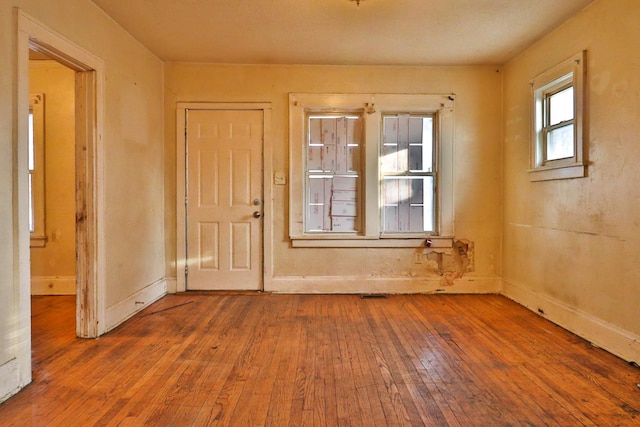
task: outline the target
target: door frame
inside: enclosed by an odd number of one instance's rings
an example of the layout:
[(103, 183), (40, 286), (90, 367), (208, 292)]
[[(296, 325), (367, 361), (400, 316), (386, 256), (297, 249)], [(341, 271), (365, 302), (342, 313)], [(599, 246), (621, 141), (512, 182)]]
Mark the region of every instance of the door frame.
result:
[(103, 220), (104, 216), (103, 153), (102, 141), (104, 117), (104, 64), (102, 60), (52, 30), (17, 8), (16, 17), (18, 30), (17, 41), (17, 104), (15, 113), (17, 154), (14, 168), (16, 177), (17, 205), (16, 226), (18, 237), (18, 259), (19, 307), (20, 317), (27, 327), (19, 329), (29, 334), (28, 342), (29, 352), (27, 359), (30, 365), (30, 293), (30, 262), (28, 214), (28, 192), (27, 149), (29, 94), (29, 49), (43, 53), (75, 71), (75, 105), (76, 214), (76, 335), (83, 338), (95, 338), (106, 332), (105, 311), (106, 276)]
[(263, 216), (262, 241), (262, 290), (269, 287), (272, 275), (273, 249), (272, 214), (273, 210), (272, 183), (272, 143), (271, 120), (272, 108), (270, 103), (254, 103), (250, 102), (236, 103), (195, 102), (188, 103), (178, 102), (176, 116), (176, 214), (176, 292), (186, 292), (186, 277), (185, 272), (187, 264), (186, 253), (186, 183), (186, 141), (187, 136), (186, 125), (186, 115), (189, 110), (232, 110), (243, 111), (258, 110), (263, 112), (263, 132), (262, 153), (263, 171), (262, 175), (263, 187)]

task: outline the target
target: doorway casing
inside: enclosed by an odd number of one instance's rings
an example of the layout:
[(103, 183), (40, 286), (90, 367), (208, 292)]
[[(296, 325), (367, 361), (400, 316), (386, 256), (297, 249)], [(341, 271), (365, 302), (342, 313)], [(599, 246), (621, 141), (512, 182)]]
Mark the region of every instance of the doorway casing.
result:
[(106, 276), (104, 266), (104, 236), (102, 220), (104, 216), (102, 145), (104, 82), (104, 65), (102, 60), (53, 31), (19, 9), (15, 9), (15, 17), (17, 24), (16, 78), (16, 107), (14, 115), (16, 156), (14, 162), (14, 192), (17, 202), (14, 208), (15, 215), (16, 247), (15, 283), (20, 323), (19, 328), (19, 342), (17, 358), (21, 387), (31, 380), (30, 300), (30, 266), (28, 214), (28, 146), (29, 70), (29, 49), (45, 54), (75, 71), (76, 115), (75, 119), (76, 133), (75, 151), (76, 163), (76, 292), (76, 332), (79, 337), (90, 338), (99, 336), (105, 332), (105, 290)]

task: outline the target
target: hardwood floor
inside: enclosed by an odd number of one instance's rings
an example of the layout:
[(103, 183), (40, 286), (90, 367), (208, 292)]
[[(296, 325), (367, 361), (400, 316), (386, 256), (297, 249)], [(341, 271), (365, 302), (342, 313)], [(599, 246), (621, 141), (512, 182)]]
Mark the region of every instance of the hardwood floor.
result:
[(640, 370), (554, 325), (503, 297), (491, 295), (395, 295), (382, 299), (366, 299), (353, 295), (192, 294), (169, 295), (97, 341), (74, 338), (74, 297), (33, 297), (33, 383), (0, 406), (0, 426), (55, 426), (115, 425), (193, 426), (218, 425), (259, 426), (348, 426), (424, 425), (431, 426), (497, 426), (508, 425), (613, 426), (640, 425)]

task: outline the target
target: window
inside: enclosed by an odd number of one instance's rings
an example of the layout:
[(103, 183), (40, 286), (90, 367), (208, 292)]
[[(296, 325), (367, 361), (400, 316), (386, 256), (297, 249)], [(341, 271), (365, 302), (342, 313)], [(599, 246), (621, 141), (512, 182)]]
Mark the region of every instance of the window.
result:
[(290, 123), (291, 176), (290, 181), (290, 236), (294, 246), (381, 247), (421, 247), (428, 237), (436, 245), (445, 244), (453, 235), (452, 161), (453, 155), (453, 95), (310, 94), (290, 94)]
[(45, 247), (47, 240), (45, 229), (45, 203), (44, 180), (44, 94), (35, 94), (30, 96), (30, 100), (28, 122), (28, 156), (29, 180), (29, 213), (30, 247)]
[(382, 233), (435, 233), (435, 201), (434, 128), (434, 115), (418, 116), (407, 114), (383, 115), (383, 127), (381, 149), (381, 187), (383, 205), (382, 212)]
[(533, 181), (581, 177), (585, 176), (586, 167), (583, 161), (583, 143), (582, 139), (583, 111), (583, 87), (585, 54), (582, 52), (535, 78), (532, 83), (534, 107), (533, 111), (532, 162), (529, 178)]
[(362, 141), (362, 119), (360, 114), (347, 113), (343, 114), (327, 114), (311, 112), (307, 114), (306, 178), (306, 209), (305, 232), (343, 232), (354, 233), (360, 231), (359, 202), (361, 198), (360, 193), (359, 178), (361, 174), (361, 164), (359, 155)]

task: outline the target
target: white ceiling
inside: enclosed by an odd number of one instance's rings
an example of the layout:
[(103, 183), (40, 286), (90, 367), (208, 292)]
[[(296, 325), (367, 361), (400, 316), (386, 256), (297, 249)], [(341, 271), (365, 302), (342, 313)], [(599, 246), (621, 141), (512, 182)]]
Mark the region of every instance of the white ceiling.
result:
[(503, 64), (594, 0), (361, 0), (359, 8), (353, 0), (92, 0), (138, 40), (163, 60), (177, 62), (235, 63), (250, 64), (443, 65)]

